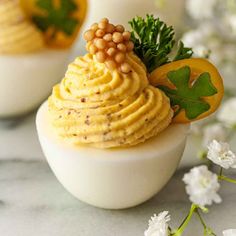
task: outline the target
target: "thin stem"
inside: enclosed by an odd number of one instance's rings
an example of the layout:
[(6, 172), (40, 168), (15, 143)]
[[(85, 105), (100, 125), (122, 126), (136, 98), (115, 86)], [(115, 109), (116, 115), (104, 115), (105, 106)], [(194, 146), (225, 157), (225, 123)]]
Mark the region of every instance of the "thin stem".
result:
[(221, 166), (220, 171), (218, 178), (219, 180), (223, 180), (228, 182), (236, 184), (236, 180), (225, 176), (223, 174), (223, 169)]
[(204, 229), (207, 228), (207, 227), (201, 215), (200, 214), (198, 209), (196, 209), (196, 213), (198, 216), (202, 225), (203, 225)]
[(176, 232), (171, 235), (175, 236), (181, 236), (183, 233), (188, 224), (191, 219), (193, 215), (193, 214), (198, 207), (197, 205), (193, 204), (192, 203), (191, 208), (188, 214), (185, 218), (183, 222), (181, 224)]
[(218, 179), (226, 181), (231, 183), (236, 184), (236, 180), (231, 178), (229, 178), (223, 175), (219, 176), (218, 175)]
[(223, 174), (223, 166), (222, 168), (221, 166), (220, 171), (219, 177), (221, 177)]
[(197, 211), (195, 211), (198, 216), (200, 220), (200, 221), (204, 228), (204, 236), (211, 235), (216, 236), (216, 235), (212, 230), (211, 228), (207, 227), (207, 226), (202, 217), (198, 209), (195, 210)]

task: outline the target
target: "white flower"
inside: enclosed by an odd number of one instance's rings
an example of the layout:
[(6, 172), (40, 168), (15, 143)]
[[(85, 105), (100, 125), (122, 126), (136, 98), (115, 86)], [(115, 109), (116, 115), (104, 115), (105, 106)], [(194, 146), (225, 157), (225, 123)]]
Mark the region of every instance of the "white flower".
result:
[(224, 230), (223, 232), (223, 236), (236, 236), (236, 229), (227, 229), (229, 230)]
[(236, 31), (236, 15), (234, 14), (227, 14), (225, 17), (226, 25), (230, 25), (229, 26), (231, 30), (235, 35)]
[(224, 103), (219, 111), (217, 115), (218, 120), (225, 124), (226, 125), (232, 127), (236, 125), (236, 97), (232, 98), (231, 98)]
[(213, 140), (225, 141), (227, 137), (227, 133), (225, 128), (220, 124), (218, 123), (217, 123), (210, 125), (206, 126), (203, 130), (203, 146), (205, 147)]
[(203, 26), (198, 27), (197, 29), (188, 31), (182, 36), (182, 40), (186, 46), (190, 47), (193, 49), (195, 58), (196, 57), (208, 57), (210, 54), (210, 49), (206, 46), (209, 39), (214, 33), (214, 29), (212, 25), (210, 24), (205, 24), (203, 28)]
[(208, 146), (208, 151), (207, 158), (209, 159), (216, 164), (226, 169), (231, 168), (229, 167), (236, 168), (236, 158), (235, 154), (231, 151), (228, 143), (220, 142), (213, 140)]
[(208, 19), (213, 17), (214, 15), (214, 9), (217, 3), (217, 0), (187, 0), (186, 3), (186, 9), (191, 17), (198, 20), (204, 19)]
[(194, 54), (196, 57), (204, 58), (208, 58), (209, 57), (211, 52), (209, 48), (208, 48), (204, 45), (197, 45), (193, 48)]
[(217, 193), (220, 187), (218, 180), (218, 176), (210, 171), (208, 170), (207, 166), (203, 165), (201, 166), (192, 168), (189, 173), (185, 174), (183, 180), (185, 182), (186, 186), (186, 191), (190, 198), (190, 201), (196, 204), (204, 207), (206, 205), (211, 205), (214, 201), (215, 203), (219, 203), (221, 202), (221, 198), (220, 197)]
[(182, 41), (189, 47), (193, 47), (194, 46), (197, 44), (198, 45), (202, 43), (203, 36), (201, 34), (201, 29), (194, 29), (196, 30), (192, 30), (185, 32), (187, 33), (184, 33), (182, 37)]
[(144, 233), (145, 236), (168, 236), (169, 234), (169, 229), (168, 222), (170, 221), (170, 217), (168, 211), (164, 211), (157, 215), (155, 214), (149, 221), (148, 228)]

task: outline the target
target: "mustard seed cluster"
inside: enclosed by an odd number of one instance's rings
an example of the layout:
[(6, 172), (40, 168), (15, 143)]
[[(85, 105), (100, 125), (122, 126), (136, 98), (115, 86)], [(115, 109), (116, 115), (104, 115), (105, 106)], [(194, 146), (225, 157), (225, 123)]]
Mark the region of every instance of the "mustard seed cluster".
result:
[(125, 61), (126, 57), (126, 53), (133, 51), (134, 46), (133, 42), (130, 40), (131, 34), (129, 31), (125, 31), (124, 27), (121, 25), (116, 25), (110, 24), (108, 19), (104, 18), (98, 23), (94, 23), (89, 30), (84, 33), (84, 38), (87, 42), (86, 48), (89, 53), (96, 55), (96, 59), (101, 63), (105, 63), (108, 68), (111, 69), (119, 68), (121, 72), (126, 73), (130, 73), (131, 69), (130, 65)]

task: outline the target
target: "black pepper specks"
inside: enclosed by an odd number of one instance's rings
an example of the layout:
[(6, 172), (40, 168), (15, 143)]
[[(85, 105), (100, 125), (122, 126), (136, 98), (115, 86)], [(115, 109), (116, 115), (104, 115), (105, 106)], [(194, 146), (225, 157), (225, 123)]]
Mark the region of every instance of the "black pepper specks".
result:
[(90, 121), (86, 119), (84, 123), (89, 126), (90, 125)]
[(112, 119), (111, 114), (112, 113), (109, 113), (106, 115), (108, 120), (110, 121)]

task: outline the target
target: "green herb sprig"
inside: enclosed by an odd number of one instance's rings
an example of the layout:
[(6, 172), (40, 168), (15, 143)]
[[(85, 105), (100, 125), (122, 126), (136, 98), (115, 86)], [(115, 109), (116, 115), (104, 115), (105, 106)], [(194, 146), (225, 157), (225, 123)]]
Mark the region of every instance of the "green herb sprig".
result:
[(53, 5), (53, 0), (37, 0), (36, 5), (44, 11), (45, 15), (37, 15), (33, 16), (33, 20), (38, 27), (40, 29), (44, 32), (48, 30), (48, 28), (52, 27), (54, 31), (53, 35), (52, 33), (52, 38), (59, 31), (63, 32), (67, 35), (69, 36), (73, 34), (78, 24), (79, 23), (77, 19), (73, 18), (71, 15), (73, 12), (77, 10), (77, 6), (73, 0), (60, 0), (60, 5), (59, 7), (55, 7), (54, 3)]
[(147, 15), (145, 20), (141, 17), (136, 17), (129, 22), (132, 28), (131, 35), (131, 39), (134, 43), (134, 50), (135, 52), (145, 64), (149, 72), (151, 72), (158, 67), (167, 63), (178, 60), (189, 58), (191, 57), (193, 53), (192, 49), (184, 46), (183, 42), (179, 42), (177, 53), (171, 60), (170, 54), (173, 52), (176, 41), (175, 40), (175, 35), (174, 30), (172, 26), (168, 26), (162, 21), (158, 18), (156, 18), (152, 15)]

